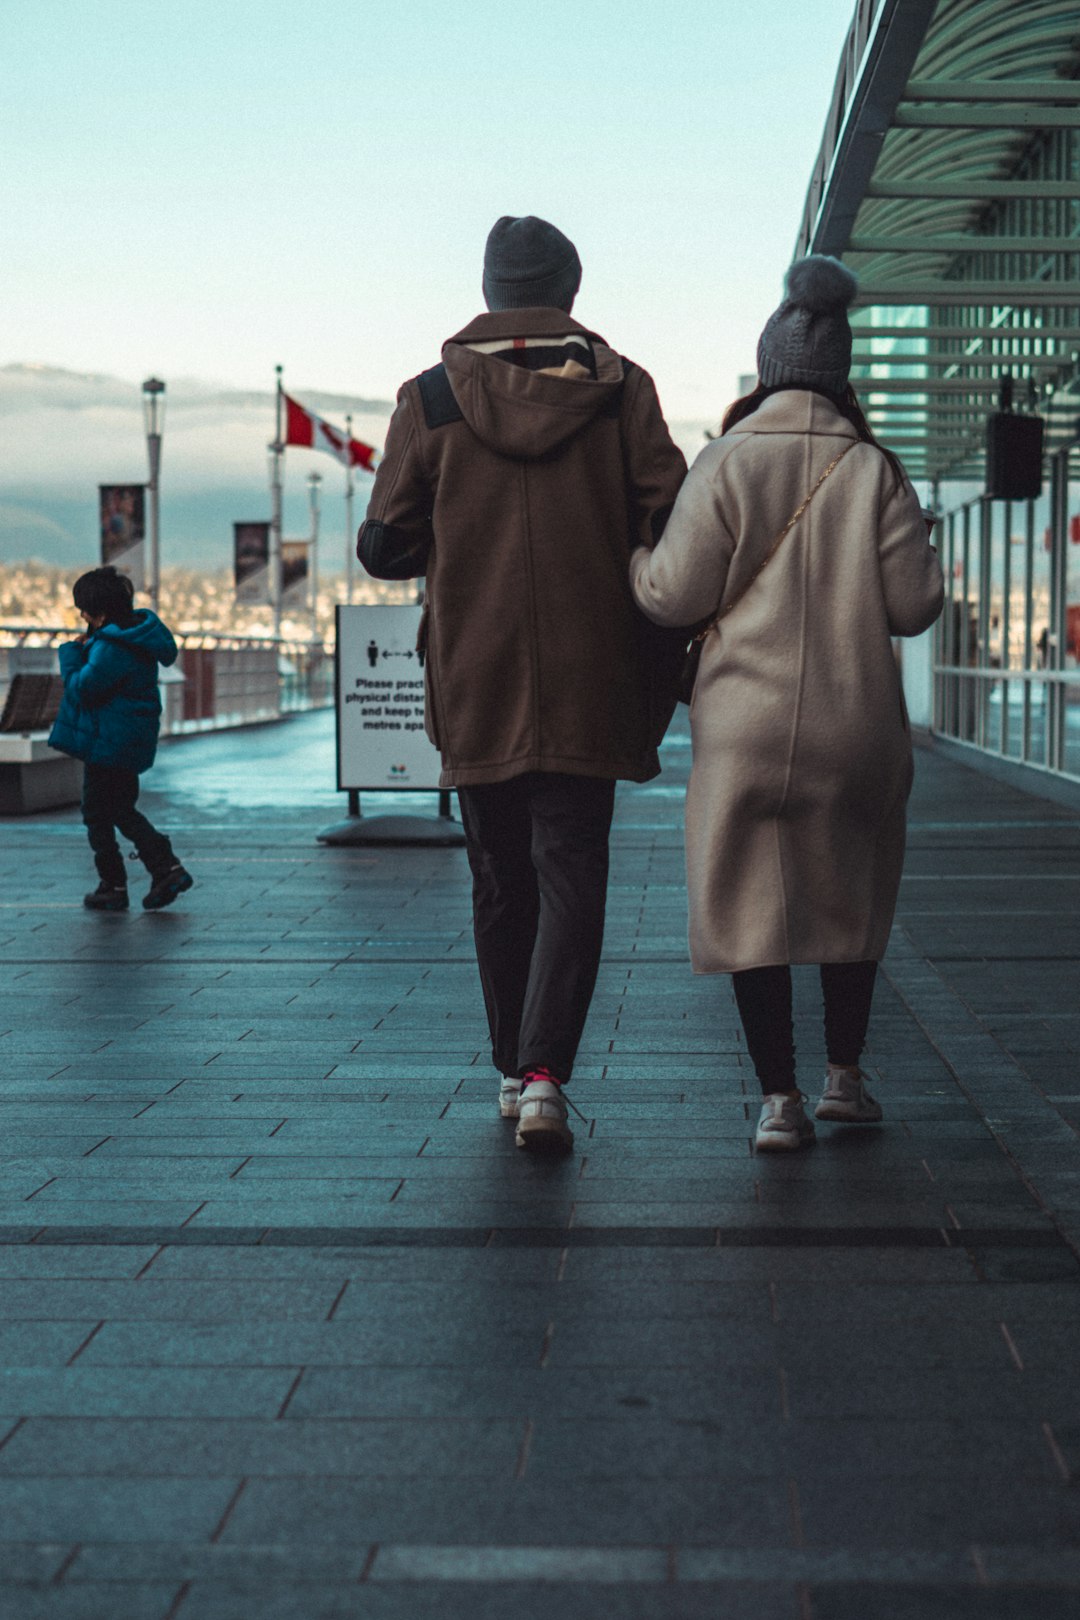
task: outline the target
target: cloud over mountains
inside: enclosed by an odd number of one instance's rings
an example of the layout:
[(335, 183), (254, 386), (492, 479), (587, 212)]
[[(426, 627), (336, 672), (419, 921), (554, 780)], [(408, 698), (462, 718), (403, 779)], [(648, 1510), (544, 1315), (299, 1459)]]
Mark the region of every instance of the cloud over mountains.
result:
[[(140, 385), (120, 378), (30, 364), (0, 365), (0, 561), (35, 559), (67, 567), (90, 567), (97, 559), (97, 484), (146, 481), (147, 471)], [(232, 522), (270, 517), (267, 446), (274, 434), (274, 392), (234, 390), (192, 378), (167, 380), (161, 487), (163, 562), (214, 569), (231, 566)], [(329, 570), (344, 566), (344, 471), (327, 454), (293, 449), (286, 453), (284, 526), (287, 535), (304, 536), (309, 531), (307, 474), (322, 473), (322, 557)], [(351, 413), (354, 436), (382, 448), (392, 407), (391, 401), (321, 392), (286, 379), (290, 393), (340, 427)], [(706, 422), (672, 422), (673, 435), (690, 460), (701, 449)], [(355, 514), (362, 518), (368, 484), (358, 478)]]
[[(147, 474), (140, 385), (119, 378), (27, 364), (0, 366), (0, 559), (32, 558), (74, 567), (93, 562), (97, 542), (96, 487), (101, 482), (142, 482)], [(197, 566), (226, 566), (231, 560), (231, 523), (236, 519), (269, 516), (267, 446), (274, 434), (274, 392), (228, 390), (195, 379), (178, 379), (167, 384), (162, 467), (162, 547), (167, 561)], [(308, 530), (306, 474), (314, 470), (323, 474), (323, 531), (328, 537), (343, 525), (344, 474), (330, 456), (294, 449), (286, 455), (286, 531), (302, 536)], [(303, 402), (340, 425), (351, 412), (355, 436), (382, 447), (392, 402), (320, 392), (297, 384), (292, 389)], [(358, 488), (357, 513), (363, 506), (363, 488)]]

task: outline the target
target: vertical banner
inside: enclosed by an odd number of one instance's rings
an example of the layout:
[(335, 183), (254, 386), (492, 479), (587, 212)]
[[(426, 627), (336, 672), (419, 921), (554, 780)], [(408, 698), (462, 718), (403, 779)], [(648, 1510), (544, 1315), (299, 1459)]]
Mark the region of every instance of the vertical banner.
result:
[(136, 591), (146, 589), (145, 550), (145, 485), (133, 485), (99, 485), (99, 521), (101, 540), (101, 560), (103, 565), (112, 565), (130, 578)]
[(337, 609), (337, 728), (339, 789), (375, 790), (380, 789), (432, 790), (440, 785), (441, 755), (427, 738), (424, 723), (424, 673), (422, 656), (416, 648), (422, 608), (412, 605), (339, 605)]
[(282, 608), (306, 608), (308, 599), (309, 559), (310, 542), (306, 540), (283, 540), (281, 548), (282, 590)]
[(234, 568), (235, 600), (238, 604), (261, 605), (271, 601), (270, 553), (271, 523), (264, 521), (254, 522), (234, 522)]

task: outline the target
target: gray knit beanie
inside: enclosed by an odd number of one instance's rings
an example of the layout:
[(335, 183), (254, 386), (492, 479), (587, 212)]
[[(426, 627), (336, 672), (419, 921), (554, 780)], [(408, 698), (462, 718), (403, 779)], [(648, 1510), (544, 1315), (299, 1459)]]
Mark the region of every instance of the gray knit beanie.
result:
[(757, 363), (760, 382), (767, 387), (796, 386), (820, 389), (840, 396), (848, 386), (852, 347), (852, 335), (846, 312), (856, 296), (858, 284), (855, 274), (838, 260), (827, 255), (811, 255), (793, 263), (785, 279), (785, 298), (766, 323), (758, 344)]
[(553, 225), (535, 216), (503, 216), (496, 222), (487, 239), (484, 259), (483, 290), (488, 309), (493, 311), (531, 307), (553, 307), (570, 311), (581, 281), (582, 267), (574, 244)]

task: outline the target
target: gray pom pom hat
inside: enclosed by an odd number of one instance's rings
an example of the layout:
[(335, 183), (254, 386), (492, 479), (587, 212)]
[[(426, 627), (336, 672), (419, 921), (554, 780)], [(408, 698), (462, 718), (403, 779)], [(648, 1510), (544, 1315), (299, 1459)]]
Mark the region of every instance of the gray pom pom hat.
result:
[(532, 307), (554, 307), (569, 312), (580, 285), (582, 268), (575, 246), (557, 227), (535, 216), (502, 216), (493, 227), (486, 242), (483, 277), (483, 292), (490, 311)]
[(785, 279), (785, 297), (765, 325), (758, 344), (757, 363), (760, 382), (767, 387), (802, 386), (842, 396), (848, 386), (853, 338), (846, 312), (857, 294), (858, 282), (855, 274), (834, 257), (813, 254), (793, 263)]

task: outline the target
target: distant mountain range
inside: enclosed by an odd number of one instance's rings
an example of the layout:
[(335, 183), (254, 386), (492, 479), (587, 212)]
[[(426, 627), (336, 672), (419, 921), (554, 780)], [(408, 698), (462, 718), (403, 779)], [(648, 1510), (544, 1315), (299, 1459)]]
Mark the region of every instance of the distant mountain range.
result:
[[(35, 559), (65, 567), (92, 566), (97, 559), (97, 484), (146, 481), (147, 471), (140, 384), (113, 377), (30, 364), (0, 365), (0, 560)], [(231, 565), (232, 522), (270, 517), (267, 446), (274, 433), (274, 392), (227, 389), (197, 379), (168, 379), (164, 426), (161, 493), (163, 561), (201, 569)], [(286, 453), (284, 526), (287, 535), (305, 536), (309, 527), (307, 477), (312, 470), (322, 474), (321, 565), (332, 571), (343, 566), (345, 551), (344, 472), (330, 455), (294, 448)], [(340, 426), (351, 413), (354, 436), (381, 448), (392, 409), (391, 401), (324, 392), (288, 381), (290, 394)], [(672, 423), (672, 432), (690, 459), (702, 447), (705, 422)], [(369, 481), (357, 480), (356, 521), (362, 517)]]

